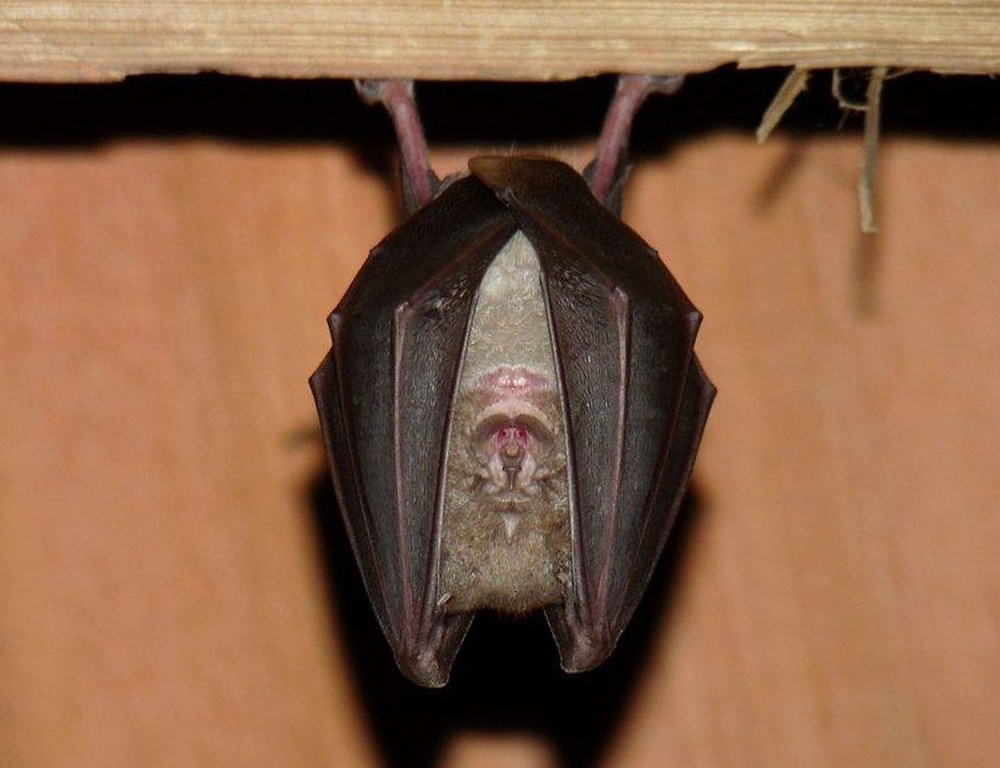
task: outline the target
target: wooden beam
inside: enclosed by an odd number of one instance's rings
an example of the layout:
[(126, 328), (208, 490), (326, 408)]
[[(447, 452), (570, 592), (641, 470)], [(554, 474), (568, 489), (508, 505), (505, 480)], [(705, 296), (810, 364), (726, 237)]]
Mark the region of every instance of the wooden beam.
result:
[(78, 0), (72, 3), (50, 0), (6, 0), (0, 8), (0, 79), (32, 81), (107, 81), (138, 73), (215, 71), (252, 76), (295, 77), (412, 77), (422, 79), (491, 79), (536, 80), (566, 79), (606, 72), (695, 72), (732, 62), (742, 67), (791, 66), (810, 68), (883, 66), (970, 73), (1000, 73), (1000, 6), (993, 0), (763, 0), (752, 3), (736, 0), (567, 0), (563, 1), (437, 0), (348, 0), (204, 2), (200, 0)]

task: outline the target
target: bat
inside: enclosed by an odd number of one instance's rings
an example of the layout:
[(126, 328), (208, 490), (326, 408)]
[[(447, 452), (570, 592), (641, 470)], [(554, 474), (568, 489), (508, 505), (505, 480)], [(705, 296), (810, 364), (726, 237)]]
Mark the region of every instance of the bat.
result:
[(399, 136), (409, 217), (375, 247), (329, 320), (332, 347), (311, 380), (339, 507), (372, 605), (402, 673), (423, 686), (443, 687), (476, 610), (545, 613), (565, 672), (590, 670), (610, 655), (643, 594), (681, 503), (715, 391), (692, 350), (702, 317), (652, 249), (616, 215), (626, 169), (624, 157), (632, 116), (650, 91), (676, 91), (680, 78), (623, 76), (606, 118), (595, 158), (583, 176), (559, 161), (539, 157), (483, 156), (470, 159), (468, 175), (440, 182), (431, 169), (410, 82), (359, 82), (361, 96), (386, 105)]

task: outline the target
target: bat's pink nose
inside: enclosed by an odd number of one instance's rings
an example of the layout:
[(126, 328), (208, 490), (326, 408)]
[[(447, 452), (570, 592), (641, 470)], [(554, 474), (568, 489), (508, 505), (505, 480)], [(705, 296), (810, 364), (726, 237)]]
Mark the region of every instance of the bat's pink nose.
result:
[(497, 431), (496, 439), (498, 446), (498, 452), (503, 470), (507, 477), (507, 491), (515, 491), (518, 475), (521, 471), (523, 461), (528, 450), (529, 436), (527, 429), (519, 426), (504, 426)]
[(496, 439), (499, 446), (499, 451), (505, 468), (512, 467), (519, 468), (521, 461), (529, 447), (530, 434), (524, 426), (511, 425), (500, 428), (497, 433)]

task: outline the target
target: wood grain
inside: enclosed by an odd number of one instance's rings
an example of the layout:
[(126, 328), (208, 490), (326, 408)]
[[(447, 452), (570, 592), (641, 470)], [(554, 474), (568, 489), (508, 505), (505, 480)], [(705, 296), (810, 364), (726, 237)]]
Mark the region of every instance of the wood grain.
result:
[(0, 366), (0, 484), (0, 656), (3, 726), (0, 763), (7, 765), (361, 765), (369, 754), (330, 622), (312, 522), (305, 499), (318, 459), (318, 448), (295, 437), (316, 427), (305, 379), (326, 339), (322, 319), (349, 276), (350, 266), (329, 257), (333, 242), (358, 259), (378, 234), (338, 217), (342, 195), (377, 212), (387, 198), (379, 181), (362, 179), (345, 154), (232, 149), (198, 142), (177, 146), (132, 145), (80, 153), (3, 153), (0, 310), (4, 353)]
[[(334, 624), (310, 508), (309, 486), (322, 471), (313, 410), (305, 380), (329, 346), (324, 319), (369, 248), (392, 224), (392, 191), (344, 149), (297, 145), (258, 146), (195, 140), (122, 142), (75, 151), (5, 150), (0, 165), (0, 764), (16, 766), (364, 766), (378, 761)], [(761, 148), (748, 136), (718, 135), (690, 141), (636, 170), (625, 217), (660, 250), (707, 317), (698, 349), (720, 392), (696, 473), (701, 506), (669, 612), (602, 765), (809, 766), (992, 765), (1000, 748), (1000, 515), (1000, 322), (1000, 150), (996, 145), (887, 138), (880, 161), (881, 231), (876, 240), (858, 235), (856, 201), (859, 139), (774, 139)], [(543, 732), (522, 737), (458, 733), (443, 754), (447, 765), (552, 765)], [(437, 159), (453, 168), (466, 149)]]
[(455, 0), (451, 2), (380, 0), (347, 0), (204, 2), (197, 0), (77, 0), (5, 0), (0, 11), (0, 79), (43, 81), (111, 81), (134, 73), (211, 71), (269, 77), (404, 77), (422, 79), (491, 79), (536, 80), (565, 79), (608, 72), (702, 72), (730, 62), (746, 67), (795, 66), (806, 68), (883, 66), (974, 73), (1000, 73), (1000, 7), (992, 0), (886, 0), (882, 2), (803, 0), (684, 0), (667, 3), (650, 0), (528, 0)]
[[(687, 580), (654, 671), (649, 674), (610, 764), (661, 766), (664, 754), (681, 765), (989, 765), (995, 757), (1000, 723), (995, 684), (1000, 680), (1000, 570), (993, 552), (1000, 541), (998, 461), (1000, 454), (1000, 325), (993, 319), (1000, 304), (1000, 227), (991, 212), (1000, 202), (1000, 153), (991, 148), (889, 140), (882, 145), (883, 216), (878, 240), (859, 234), (853, 194), (860, 146), (840, 140), (781, 143), (750, 154), (740, 143), (723, 140), (679, 156), (670, 168), (646, 167), (636, 180), (636, 225), (654, 228), (664, 209), (679, 212), (662, 248), (676, 260), (708, 318), (700, 341), (705, 366), (720, 382), (720, 394), (699, 467), (709, 507), (695, 538)], [(780, 189), (765, 201), (757, 196), (776, 169), (785, 169)], [(688, 200), (711, 200), (712, 217)]]

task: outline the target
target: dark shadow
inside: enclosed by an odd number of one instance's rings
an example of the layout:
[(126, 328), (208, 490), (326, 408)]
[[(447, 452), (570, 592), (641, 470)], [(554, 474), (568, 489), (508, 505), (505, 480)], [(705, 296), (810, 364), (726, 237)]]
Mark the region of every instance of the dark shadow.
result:
[(803, 154), (801, 141), (795, 141), (788, 145), (766, 175), (763, 176), (752, 197), (752, 204), (758, 212), (765, 212), (779, 199), (782, 192), (792, 180), (800, 168)]
[[(84, 151), (112, 143), (136, 139), (167, 141), (200, 138), (259, 144), (340, 144), (349, 146), (365, 168), (393, 183), (396, 143), (389, 120), (381, 109), (361, 103), (350, 81), (257, 79), (209, 74), (181, 76), (154, 75), (130, 77), (119, 83), (99, 84), (0, 83), (0, 104), (5, 108), (0, 127), (0, 146), (47, 151)], [(494, 147), (500, 152), (596, 139), (616, 78), (606, 76), (559, 83), (468, 82), (421, 82), (416, 92), (431, 146)], [(743, 71), (727, 67), (692, 77), (676, 96), (651, 98), (636, 117), (630, 152), (633, 162), (666, 154), (672, 146), (696, 136), (725, 131), (751, 135), (786, 74), (778, 69)], [(887, 79), (883, 96), (883, 137), (907, 132), (952, 140), (996, 140), (1000, 133), (1000, 82), (981, 76), (942, 76), (918, 73)], [(780, 122), (777, 132), (803, 136), (860, 130), (862, 115), (842, 110), (831, 93), (830, 72), (817, 73)], [(842, 76), (842, 90), (849, 98), (864, 92), (866, 77), (860, 70)]]
[[(395, 184), (396, 147), (390, 122), (382, 110), (360, 102), (350, 81), (257, 79), (209, 74), (181, 76), (155, 75), (129, 77), (120, 83), (96, 84), (0, 83), (0, 101), (5, 115), (0, 124), (0, 146), (45, 151), (87, 151), (100, 146), (136, 139), (166, 141), (199, 138), (258, 144), (339, 144), (349, 146), (363, 167)], [(519, 147), (545, 147), (595, 139), (615, 85), (615, 78), (608, 76), (556, 83), (469, 82), (419, 82), (417, 96), (431, 146), (495, 147), (498, 152), (516, 151)], [(633, 162), (666, 154), (672, 146), (692, 138), (725, 130), (750, 136), (787, 73), (776, 69), (745, 71), (727, 67), (692, 77), (676, 96), (651, 98), (636, 117), (630, 150)], [(981, 76), (944, 76), (918, 73), (887, 79), (883, 96), (883, 137), (906, 133), (952, 140), (996, 140), (1000, 133), (1000, 82)], [(783, 117), (777, 132), (801, 136), (860, 130), (862, 114), (841, 110), (832, 94), (830, 72), (819, 72)], [(867, 75), (859, 70), (842, 76), (842, 90), (850, 99), (863, 93)]]
[(690, 491), (645, 596), (611, 658), (597, 670), (572, 676), (560, 671), (555, 646), (541, 613), (522, 619), (507, 619), (482, 612), (477, 616), (456, 661), (448, 687), (432, 691), (413, 684), (399, 672), (369, 604), (340, 516), (329, 477), (324, 467), (312, 488), (311, 499), (323, 558), (328, 567), (338, 626), (373, 731), (387, 764), (392, 767), (427, 768), (436, 764), (443, 745), (456, 733), (472, 730), (496, 733), (528, 733), (542, 737), (556, 748), (564, 766), (596, 766), (617, 726), (620, 715), (660, 632), (669, 631), (669, 616), (687, 543), (703, 512), (697, 492)]
[[(203, 136), (256, 143), (344, 142), (363, 150), (373, 145), (389, 150), (395, 146), (390, 124), (381, 110), (360, 103), (350, 82), (343, 80), (275, 80), (206, 74), (182, 76), (136, 76), (111, 84), (74, 84), (0, 83), (0, 103), (4, 108), (4, 120), (0, 122), (0, 145), (80, 150), (98, 144), (133, 138), (171, 139)], [(615, 82), (611, 76), (556, 83), (432, 82), (419, 83), (417, 94), (431, 144), (495, 145), (500, 152), (526, 145), (552, 145), (596, 137)], [(677, 96), (652, 98), (637, 117), (632, 145), (639, 157), (693, 136), (725, 130), (751, 133), (786, 74), (778, 69), (743, 71), (727, 67), (691, 77)], [(983, 76), (943, 76), (915, 73), (887, 79), (884, 92), (883, 134), (914, 133), (952, 140), (971, 139), (995, 141), (1000, 134), (1000, 82)], [(778, 131), (805, 135), (860, 128), (861, 115), (843, 113), (830, 92), (830, 73), (819, 72), (782, 119)], [(848, 95), (863, 91), (864, 73), (850, 73), (841, 80)]]

